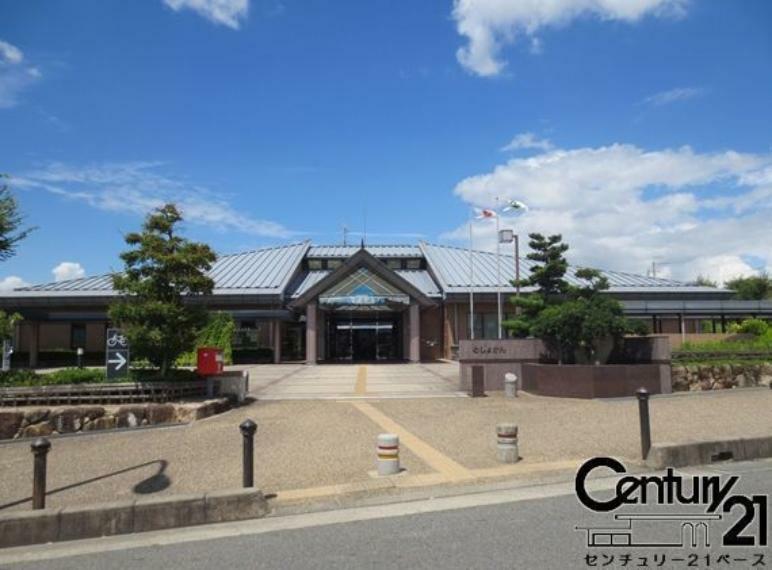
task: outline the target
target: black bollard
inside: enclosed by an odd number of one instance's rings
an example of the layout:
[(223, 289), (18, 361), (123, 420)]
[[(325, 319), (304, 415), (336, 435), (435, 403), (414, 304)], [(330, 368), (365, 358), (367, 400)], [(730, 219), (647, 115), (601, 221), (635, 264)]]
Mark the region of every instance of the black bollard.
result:
[(33, 505), (33, 509), (45, 509), (46, 483), (47, 455), (50, 450), (51, 445), (48, 439), (42, 437), (35, 440), (30, 446), (34, 456), (33, 477), (33, 494), (32, 499)]
[(254, 436), (257, 430), (257, 424), (250, 419), (243, 421), (239, 426), (243, 439), (243, 487), (248, 488), (254, 486)]
[(646, 461), (651, 445), (651, 434), (649, 408), (649, 392), (644, 388), (640, 388), (636, 393), (638, 399), (639, 407), (640, 427), (641, 439), (642, 459)]

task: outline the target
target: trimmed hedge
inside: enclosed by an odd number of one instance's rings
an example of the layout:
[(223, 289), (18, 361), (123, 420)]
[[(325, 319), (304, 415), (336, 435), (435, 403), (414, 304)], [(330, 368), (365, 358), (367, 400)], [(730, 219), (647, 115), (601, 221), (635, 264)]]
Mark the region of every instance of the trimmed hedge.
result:
[(45, 374), (40, 374), (32, 370), (18, 369), (11, 370), (7, 372), (0, 372), (0, 386), (33, 386), (67, 384), (96, 383), (106, 382), (104, 370), (98, 369), (88, 369), (68, 368)]
[[(0, 386), (10, 387), (15, 386), (33, 386), (96, 383), (108, 382), (104, 369), (74, 368), (67, 368), (50, 373), (41, 374), (29, 369), (16, 369), (6, 372), (0, 372)], [(155, 369), (131, 369), (128, 379), (120, 380), (110, 380), (110, 382), (125, 382), (129, 383), (137, 382), (172, 381), (189, 381), (199, 379), (195, 371), (183, 369), (171, 369), (164, 378), (158, 376), (159, 371)]]

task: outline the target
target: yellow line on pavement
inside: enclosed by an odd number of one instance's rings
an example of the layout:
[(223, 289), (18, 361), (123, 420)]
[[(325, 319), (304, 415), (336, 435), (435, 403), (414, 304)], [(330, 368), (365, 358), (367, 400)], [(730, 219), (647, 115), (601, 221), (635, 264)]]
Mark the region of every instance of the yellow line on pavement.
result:
[[(336, 497), (352, 493), (375, 492), (384, 489), (405, 489), (457, 483), (461, 479), (440, 473), (425, 473), (425, 474), (379, 477), (367, 480), (340, 484), (298, 489), (278, 490), (276, 496), (279, 503), (311, 500), (323, 498)], [(516, 464), (487, 468), (469, 469), (468, 474), (478, 483), (483, 484), (486, 480), (508, 478), (515, 476), (533, 477), (541, 474), (556, 475), (577, 469), (582, 462), (575, 460), (569, 460), (539, 463), (531, 463), (522, 460)], [(529, 479), (519, 479), (524, 482)]]
[(367, 387), (367, 365), (359, 365), (357, 373), (357, 377), (354, 390), (357, 395), (365, 395)]
[(365, 402), (350, 402), (353, 406), (389, 433), (397, 434), (400, 440), (400, 444), (405, 446), (433, 469), (451, 480), (473, 479), (474, 475), (471, 471), (434, 448), (371, 405)]

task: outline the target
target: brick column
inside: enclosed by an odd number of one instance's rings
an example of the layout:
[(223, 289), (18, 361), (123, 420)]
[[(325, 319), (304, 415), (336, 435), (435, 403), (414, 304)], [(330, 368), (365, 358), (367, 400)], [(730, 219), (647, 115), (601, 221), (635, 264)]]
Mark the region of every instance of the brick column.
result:
[(410, 336), (409, 343), (409, 360), (412, 362), (420, 362), (420, 308), (418, 304), (413, 301), (410, 306), (409, 331)]
[(274, 363), (281, 363), (281, 321), (275, 320), (273, 323), (273, 359)]
[(311, 302), (307, 305), (306, 312), (306, 364), (313, 365), (317, 364), (317, 307), (316, 302)]

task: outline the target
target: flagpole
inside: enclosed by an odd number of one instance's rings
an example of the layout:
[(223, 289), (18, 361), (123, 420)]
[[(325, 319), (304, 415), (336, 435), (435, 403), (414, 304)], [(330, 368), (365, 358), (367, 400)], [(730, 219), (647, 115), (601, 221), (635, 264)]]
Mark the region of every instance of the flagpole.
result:
[(495, 213), (496, 225), (496, 252), (497, 274), (496, 293), (497, 291), (497, 321), (498, 339), (502, 340), (502, 312), (501, 289), (501, 272), (500, 249), (500, 238), (499, 240), (500, 222), (498, 213), (499, 205), (499, 198), (496, 196), (496, 209)]
[(475, 337), (474, 330), (474, 299), (473, 295), (474, 277), (473, 248), (473, 222), (472, 213), (470, 209), (469, 222), (469, 302), (469, 306), (470, 338), (472, 341)]

